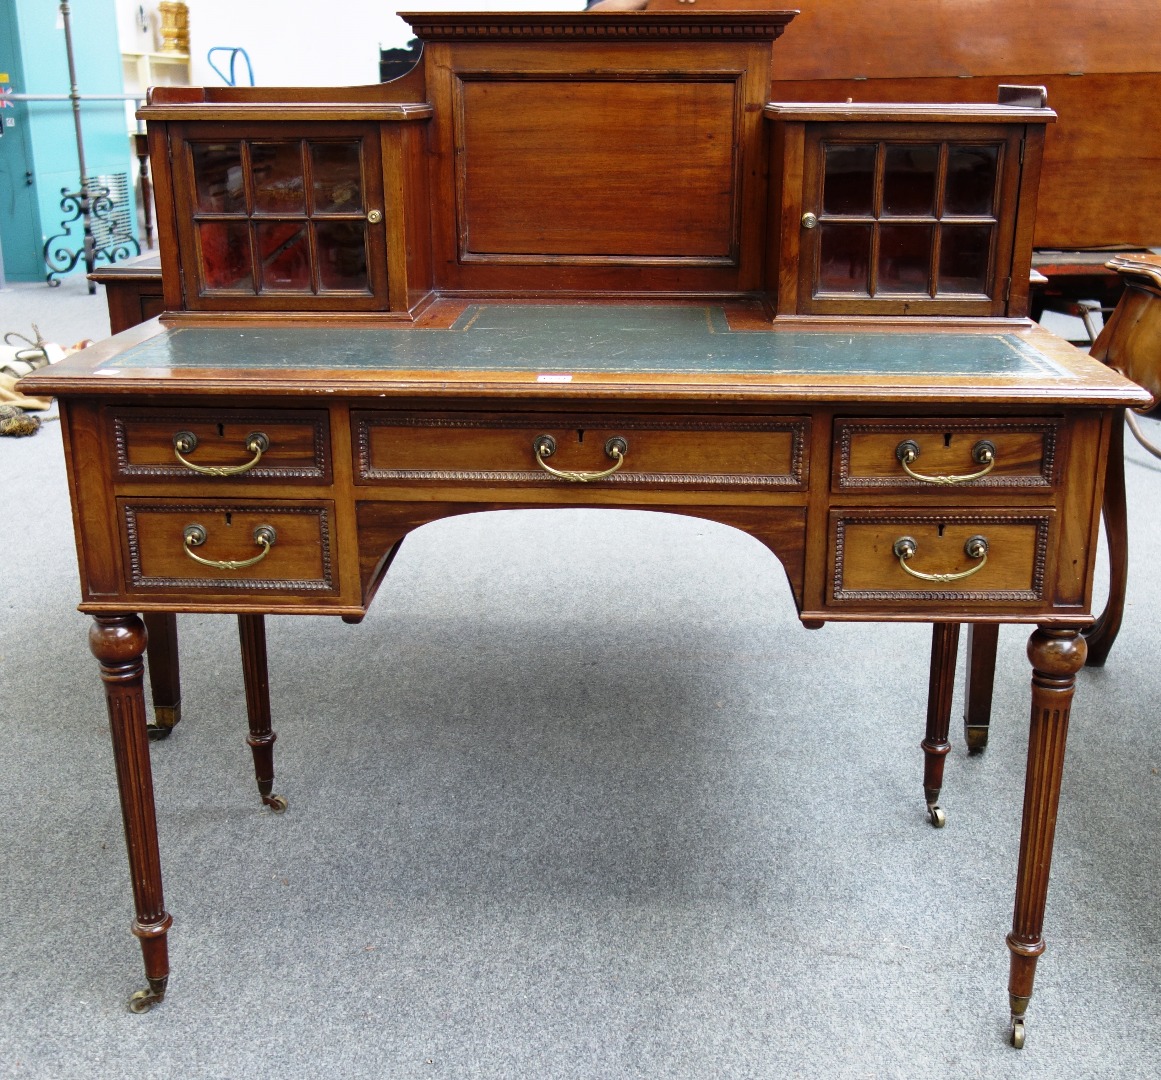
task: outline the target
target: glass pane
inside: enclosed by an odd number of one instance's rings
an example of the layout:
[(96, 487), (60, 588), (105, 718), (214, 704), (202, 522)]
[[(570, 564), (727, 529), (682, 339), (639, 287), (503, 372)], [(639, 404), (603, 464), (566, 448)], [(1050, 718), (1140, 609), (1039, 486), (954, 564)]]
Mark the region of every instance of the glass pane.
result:
[(939, 153), (939, 146), (888, 146), (885, 153), (883, 215), (934, 215), (936, 176)]
[(305, 213), (303, 170), (300, 142), (296, 140), (283, 142), (255, 142), (250, 144), (251, 169), (254, 185), (255, 213)]
[(316, 241), (321, 284), (322, 290), (369, 290), (367, 267), (365, 227), (361, 222), (329, 222), (316, 225)]
[(949, 146), (947, 181), (944, 214), (992, 215), (993, 211), (999, 146)]
[(826, 214), (869, 215), (873, 212), (874, 170), (876, 153), (876, 144), (863, 145), (832, 145), (826, 147), (824, 171), (823, 209)]
[(818, 287), (820, 292), (841, 292), (867, 295), (872, 226), (823, 223), (820, 227), (820, 254)]
[(887, 293), (928, 293), (934, 227), (923, 225), (883, 225), (880, 229), (880, 239), (876, 295)]
[(358, 141), (337, 143), (314, 143), (310, 144), (314, 193), (314, 212), (319, 213), (357, 213), (362, 211), (360, 152), (361, 145)]
[(211, 212), (246, 213), (240, 143), (236, 141), (223, 143), (191, 143), (197, 210)]
[(248, 225), (244, 222), (198, 222), (204, 286), (208, 290), (241, 290), (253, 291)]
[(301, 222), (263, 222), (256, 225), (256, 237), (261, 268), (261, 291), (309, 291), (311, 287), (309, 244), (306, 224)]
[(938, 289), (939, 293), (956, 292), (983, 294), (988, 292), (988, 269), (993, 230), (992, 226), (956, 226), (944, 225), (942, 232)]

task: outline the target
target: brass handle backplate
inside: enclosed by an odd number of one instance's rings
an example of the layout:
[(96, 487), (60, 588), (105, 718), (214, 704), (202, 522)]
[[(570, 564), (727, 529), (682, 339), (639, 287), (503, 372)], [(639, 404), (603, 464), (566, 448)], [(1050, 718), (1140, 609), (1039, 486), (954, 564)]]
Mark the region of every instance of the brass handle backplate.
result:
[(556, 453), (556, 440), (550, 435), (544, 434), (536, 437), (533, 444), (534, 457), (540, 468), (556, 477), (573, 482), (590, 482), (606, 478), (619, 470), (624, 463), (628, 450), (627, 440), (620, 436), (613, 436), (606, 441), (604, 449), (607, 456), (614, 459), (615, 463), (611, 468), (601, 471), (583, 471), (559, 470), (547, 464), (545, 459)]
[(905, 572), (914, 577), (929, 582), (947, 583), (962, 580), (979, 572), (987, 564), (988, 542), (983, 535), (975, 535), (968, 539), (963, 548), (968, 557), (980, 560), (978, 564), (965, 571), (955, 573), (939, 574), (924, 573), (913, 569), (906, 562), (915, 555), (919, 546), (913, 537), (907, 536), (900, 537), (894, 542), (893, 553), (899, 560), (899, 564)]
[(896, 458), (909, 476), (924, 483), (945, 486), (957, 485), (977, 480), (985, 476), (994, 469), (996, 462), (996, 450), (994, 444), (988, 440), (980, 440), (973, 446), (971, 457), (973, 462), (984, 467), (972, 473), (936, 476), (917, 472), (910, 467), (920, 454), (920, 447), (913, 439), (906, 439), (896, 447)]
[(268, 525), (261, 525), (255, 528), (253, 535), (254, 541), (263, 549), (258, 555), (246, 560), (210, 560), (202, 557), (193, 552), (192, 548), (203, 545), (207, 539), (207, 532), (200, 524), (191, 524), (186, 527), (183, 533), (184, 548), (187, 555), (196, 562), (215, 569), (228, 570), (240, 570), (255, 565), (267, 556), (276, 539), (275, 529)]
[(245, 444), (246, 451), (254, 455), (250, 461), (236, 466), (202, 466), (194, 463), (182, 455), (194, 452), (198, 444), (197, 436), (193, 432), (181, 431), (174, 435), (173, 440), (174, 454), (181, 463), (194, 472), (204, 475), (222, 477), (238, 475), (248, 471), (257, 465), (270, 445), (267, 435), (262, 432), (253, 432), (248, 435)]

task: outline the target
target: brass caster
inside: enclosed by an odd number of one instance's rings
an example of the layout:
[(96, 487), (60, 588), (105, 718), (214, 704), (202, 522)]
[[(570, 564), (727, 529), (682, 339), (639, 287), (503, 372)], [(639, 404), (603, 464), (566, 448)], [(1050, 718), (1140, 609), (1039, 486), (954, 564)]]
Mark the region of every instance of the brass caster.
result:
[(964, 729), (965, 741), (969, 754), (974, 755), (982, 753), (987, 748), (990, 729), (987, 725), (969, 725), (965, 724)]
[(1025, 1042), (1025, 1027), (1023, 1019), (1013, 1019), (1011, 1028), (1010, 1041), (1012, 1046), (1016, 1049), (1023, 1049)]
[(153, 1005), (159, 1003), (164, 999), (165, 994), (164, 985), (159, 991), (149, 988), (136, 991), (130, 997), (128, 1001), (128, 1007), (131, 1012), (138, 1014), (149, 1012)]
[(159, 741), (168, 738), (172, 731), (172, 727), (160, 725), (152, 724), (147, 726), (148, 738), (152, 741)]
[(281, 814), (287, 809), (288, 803), (287, 798), (281, 795), (276, 794), (263, 797), (263, 801), (270, 809), (272, 813)]
[(928, 805), (928, 812), (929, 818), (931, 825), (935, 828), (940, 829), (944, 827), (946, 823), (946, 815), (942, 808), (937, 805)]

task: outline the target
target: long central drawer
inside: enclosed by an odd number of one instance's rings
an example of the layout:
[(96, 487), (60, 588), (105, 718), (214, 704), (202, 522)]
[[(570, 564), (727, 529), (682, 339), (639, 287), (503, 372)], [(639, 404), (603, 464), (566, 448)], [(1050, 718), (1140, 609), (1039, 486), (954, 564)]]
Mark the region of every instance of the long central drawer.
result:
[(806, 489), (809, 417), (749, 417), (706, 418), (695, 416), (629, 417), (534, 414), (514, 418), (511, 414), (413, 414), (355, 411), (352, 415), (357, 481), (364, 483), (397, 483), (411, 480), (463, 483), (539, 484), (568, 482), (552, 472), (604, 473), (619, 463), (614, 447), (623, 455), (623, 463), (598, 483), (644, 486), (735, 487), (800, 490)]

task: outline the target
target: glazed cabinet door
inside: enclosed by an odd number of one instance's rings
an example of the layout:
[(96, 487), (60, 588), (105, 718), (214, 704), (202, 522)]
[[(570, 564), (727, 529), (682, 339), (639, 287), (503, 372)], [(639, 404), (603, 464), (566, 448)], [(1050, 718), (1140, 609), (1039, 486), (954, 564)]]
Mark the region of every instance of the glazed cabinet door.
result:
[(804, 171), (799, 294), (802, 314), (931, 314), (997, 316), (1005, 314), (1011, 271), (1015, 209), (1019, 192), (1022, 127), (855, 124), (843, 126), (807, 125)]
[(376, 124), (355, 122), (294, 124), (293, 135), (277, 124), (202, 124), (191, 122), (171, 125), (171, 146), (179, 242), (187, 305), (190, 310), (350, 311), (388, 308), (386, 219), (380, 134)]

